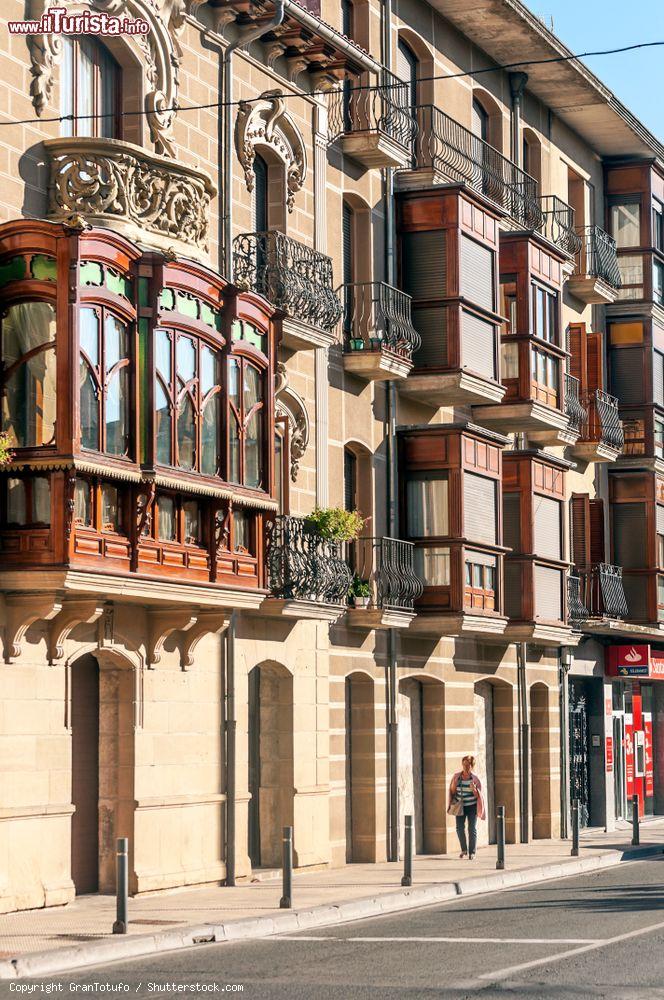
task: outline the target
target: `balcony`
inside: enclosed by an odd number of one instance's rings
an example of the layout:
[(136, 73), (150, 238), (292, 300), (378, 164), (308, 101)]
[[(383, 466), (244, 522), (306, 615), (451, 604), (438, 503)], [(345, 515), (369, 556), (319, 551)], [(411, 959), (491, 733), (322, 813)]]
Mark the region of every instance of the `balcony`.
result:
[(569, 574), (567, 581), (567, 595), (568, 617), (571, 623), (576, 623), (588, 619), (589, 615), (588, 609), (583, 602), (583, 590), (581, 576)]
[(350, 546), (349, 562), (359, 580), (368, 585), (370, 592), (368, 598), (354, 598), (354, 605), (348, 612), (347, 622), (351, 627), (374, 628), (407, 627), (415, 616), (414, 602), (421, 595), (423, 588), (414, 568), (414, 543), (387, 537), (361, 537)]
[(367, 169), (388, 167), (402, 168), (410, 163), (417, 125), (409, 103), (409, 86), (384, 69), (382, 84), (375, 87), (364, 87), (348, 84), (331, 95), (329, 107), (329, 143), (338, 143), (344, 154), (354, 159)]
[(564, 376), (565, 392), (564, 390), (564, 399), (565, 413), (568, 419), (568, 433), (571, 441), (576, 439), (583, 433), (588, 421), (588, 414), (581, 402), (579, 388), (579, 379), (565, 371)]
[(210, 204), (217, 191), (206, 173), (171, 158), (151, 153), (140, 147), (123, 141), (85, 137), (69, 137), (44, 140), (50, 173), (47, 215), (50, 219), (60, 222), (79, 216), (91, 226), (110, 229), (123, 234), (136, 243), (161, 250), (169, 250), (205, 262), (208, 256)]
[(542, 217), (542, 223), (537, 227), (533, 227), (546, 239), (570, 257), (576, 257), (582, 245), (582, 240), (576, 231), (574, 223), (574, 209), (557, 196), (553, 195), (547, 195), (539, 197), (539, 201)]
[(333, 271), (331, 258), (278, 231), (241, 234), (234, 241), (234, 281), (242, 288), (247, 288), (260, 294), (284, 313), (282, 342), (287, 347), (298, 350), (329, 346), (335, 340), (333, 331), (342, 314), (341, 302), (333, 286)]
[(267, 561), (269, 587), (272, 596), (266, 599), (261, 607), (261, 614), (293, 618), (335, 621), (344, 613), (353, 576), (344, 555), (342, 544), (322, 537), (302, 516), (278, 515), (269, 533)]
[(499, 206), (518, 226), (530, 230), (539, 230), (542, 224), (542, 210), (539, 203), (537, 181), (518, 167), (493, 147), (432, 104), (417, 107), (417, 134), (414, 145), (414, 156), (408, 172), (400, 173), (399, 188), (419, 187), (428, 183), (464, 183)]
[(411, 297), (385, 282), (366, 282), (343, 285), (344, 367), (346, 371), (371, 381), (407, 377), (413, 366), (413, 353), (420, 347), (420, 338), (412, 324), (411, 315)]
[(597, 226), (578, 228), (577, 232), (581, 239), (581, 246), (577, 254), (575, 269), (567, 284), (570, 293), (587, 304), (601, 304), (612, 303), (617, 299), (622, 281), (617, 255), (615, 240)]
[(581, 608), (576, 608), (573, 617), (570, 605), (570, 617), (576, 620), (585, 620), (574, 617), (582, 611), (585, 611), (585, 619), (608, 619), (625, 620), (629, 615), (622, 576), (622, 567), (603, 563), (599, 563), (579, 572)]
[(622, 423), (620, 419), (617, 398), (601, 390), (597, 389), (583, 400), (587, 411), (587, 419), (581, 430), (580, 437), (573, 447), (572, 452), (574, 456), (588, 462), (614, 462), (618, 457), (624, 448), (624, 436)]

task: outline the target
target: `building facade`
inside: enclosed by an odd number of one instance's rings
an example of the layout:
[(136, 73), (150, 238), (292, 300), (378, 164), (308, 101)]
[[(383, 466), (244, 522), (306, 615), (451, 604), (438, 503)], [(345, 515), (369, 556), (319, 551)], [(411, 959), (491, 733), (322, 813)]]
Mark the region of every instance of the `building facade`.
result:
[[(90, 12), (144, 22), (147, 32), (61, 35), (9, 33), (5, 18), (0, 89), (0, 253), (2, 424), (11, 448), (0, 499), (3, 685), (0, 706), (0, 911), (62, 904), (82, 893), (113, 891), (115, 838), (129, 837), (131, 892), (240, 880), (279, 865), (282, 826), (292, 824), (297, 867), (397, 858), (404, 815), (413, 815), (418, 853), (455, 850), (445, 791), (463, 753), (475, 752), (490, 806), (482, 841), (493, 840), (496, 805), (506, 805), (508, 842), (565, 835), (571, 798), (580, 798), (583, 822), (611, 827), (636, 792), (646, 813), (664, 808), (664, 733), (657, 663), (664, 607), (664, 150), (655, 137), (517, 0), (379, 2), (314, 0), (91, 0), (63, 4), (72, 18)], [(361, 513), (360, 537), (338, 542), (309, 514), (334, 508)], [(24, 19), (25, 4), (10, 0), (7, 21)], [(39, 20), (47, 5), (34, 0), (27, 15)], [(499, 68), (528, 58), (522, 73)]]

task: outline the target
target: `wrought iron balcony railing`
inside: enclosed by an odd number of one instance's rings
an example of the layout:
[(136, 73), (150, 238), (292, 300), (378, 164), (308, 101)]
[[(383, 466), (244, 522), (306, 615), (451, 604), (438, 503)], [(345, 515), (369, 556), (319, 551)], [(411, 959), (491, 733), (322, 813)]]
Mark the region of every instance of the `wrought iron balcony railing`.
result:
[(420, 345), (420, 338), (412, 323), (411, 314), (411, 296), (384, 282), (367, 282), (342, 285), (343, 303), (344, 350), (348, 352), (389, 350), (409, 360)]
[(344, 556), (342, 544), (322, 537), (319, 532), (302, 517), (279, 514), (272, 525), (269, 537), (267, 563), (270, 589), (274, 597), (290, 600), (304, 600), (327, 604), (345, 605), (352, 580), (352, 573)]
[(543, 220), (539, 227), (535, 227), (542, 235), (568, 254), (574, 257), (579, 251), (583, 241), (574, 228), (574, 209), (556, 195), (546, 195), (539, 198)]
[(414, 543), (388, 537), (361, 537), (350, 545), (349, 561), (353, 570), (361, 580), (368, 583), (370, 588), (369, 608), (413, 611), (414, 601), (422, 594), (423, 586), (414, 570)]
[(542, 210), (539, 203), (537, 181), (518, 167), (493, 147), (433, 105), (424, 105), (417, 108), (418, 132), (415, 140), (413, 169), (435, 169), (454, 182), (465, 183), (497, 204), (518, 224), (527, 229), (539, 230), (543, 222)]
[(575, 274), (582, 277), (586, 276), (601, 279), (614, 289), (620, 289), (622, 282), (616, 248), (616, 241), (598, 226), (578, 227), (576, 231), (581, 239), (582, 243), (578, 253)]
[(587, 426), (588, 414), (581, 402), (579, 390), (579, 379), (565, 371), (564, 376), (565, 387), (564, 402), (564, 408), (569, 422), (568, 427), (581, 435)]
[(234, 241), (234, 272), (235, 282), (258, 292), (289, 316), (303, 321), (322, 330), (331, 331), (340, 319), (342, 311), (341, 302), (333, 287), (333, 271), (331, 258), (278, 231), (241, 234)]
[(384, 69), (381, 84), (374, 87), (348, 84), (331, 94), (329, 106), (329, 143), (335, 142), (341, 135), (374, 132), (383, 133), (407, 151), (411, 150), (417, 131), (417, 124), (410, 102), (409, 85)]
[(580, 576), (570, 574), (567, 578), (567, 595), (568, 619), (573, 622), (580, 621), (586, 621), (589, 617), (589, 612), (582, 599), (582, 585)]
[(622, 567), (603, 563), (597, 563), (586, 569), (579, 572), (581, 583), (581, 600), (587, 611), (586, 617), (591, 618), (627, 619), (629, 613), (624, 588), (622, 574)]
[(623, 426), (619, 416), (618, 398), (598, 389), (584, 399), (588, 414), (587, 429), (583, 436), (588, 440), (599, 442), (609, 447), (622, 451), (624, 444), (624, 435)]

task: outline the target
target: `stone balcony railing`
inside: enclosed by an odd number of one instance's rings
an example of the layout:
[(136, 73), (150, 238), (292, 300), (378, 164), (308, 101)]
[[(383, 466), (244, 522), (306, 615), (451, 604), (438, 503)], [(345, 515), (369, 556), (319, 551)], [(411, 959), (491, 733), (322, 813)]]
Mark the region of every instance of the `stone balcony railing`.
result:
[(124, 141), (86, 137), (47, 139), (44, 143), (50, 169), (48, 214), (51, 219), (63, 221), (73, 216), (81, 216), (88, 224), (118, 231), (134, 241), (163, 250), (169, 249), (203, 261), (207, 260), (211, 200), (217, 191), (207, 173)]

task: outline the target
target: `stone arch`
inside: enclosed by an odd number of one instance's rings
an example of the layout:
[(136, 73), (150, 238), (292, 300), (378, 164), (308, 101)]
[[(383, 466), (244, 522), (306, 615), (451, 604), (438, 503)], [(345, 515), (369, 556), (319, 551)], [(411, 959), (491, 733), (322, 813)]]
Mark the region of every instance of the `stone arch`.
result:
[[(178, 90), (178, 77), (182, 54), (179, 39), (185, 24), (186, 0), (173, 0), (163, 8), (167, 13), (167, 20), (151, 0), (90, 0), (88, 4), (77, 3), (67, 4), (67, 14), (75, 14), (90, 10), (114, 16), (123, 16), (148, 22), (149, 30), (145, 35), (120, 35), (108, 49), (123, 63), (127, 52), (142, 69), (140, 80), (144, 107), (151, 140), (157, 153), (174, 156), (175, 150), (171, 135), (172, 126), (176, 113)], [(28, 36), (32, 72), (31, 96), (37, 115), (43, 114), (52, 96), (55, 67), (59, 65), (62, 53), (62, 36), (54, 33)], [(30, 0), (29, 19), (39, 20), (51, 4), (46, 0)], [(104, 36), (104, 44), (108, 44), (109, 36)]]
[(345, 776), (346, 862), (373, 862), (377, 860), (377, 817), (375, 683), (371, 675), (355, 670), (345, 677)]
[(500, 152), (504, 154), (504, 127), (505, 119), (502, 107), (490, 93), (482, 88), (474, 87), (472, 91), (472, 101), (477, 101), (488, 117), (488, 132), (487, 139), (488, 143)]
[(306, 149), (302, 135), (287, 111), (285, 103), (280, 91), (267, 91), (258, 99), (251, 102), (241, 100), (237, 114), (235, 133), (236, 152), (243, 169), (247, 190), (252, 193), (254, 184), (254, 162), (257, 151), (265, 159), (267, 164), (282, 167), (285, 173), (284, 182), (284, 199), (289, 213), (293, 212), (295, 195), (303, 186), (307, 169)]
[(397, 37), (406, 44), (418, 61), (417, 72), (417, 105), (426, 105), (435, 103), (434, 98), (434, 82), (432, 78), (434, 74), (434, 58), (431, 50), (425, 41), (418, 33), (407, 27), (400, 26)]
[(531, 778), (532, 824), (532, 838), (550, 839), (553, 834), (553, 814), (551, 763), (551, 702), (549, 686), (542, 682), (537, 682), (530, 687)]
[(475, 746), (467, 750), (476, 756), (476, 770), (483, 784), (487, 813), (487, 824), (480, 824), (478, 830), (478, 842), (495, 843), (495, 817), (498, 804), (506, 806), (506, 840), (515, 843), (518, 799), (517, 788), (515, 732), (516, 728), (514, 689), (507, 681), (493, 677), (479, 679), (474, 686), (474, 706)]
[(399, 833), (400, 855), (403, 849), (404, 816), (409, 814), (413, 815), (414, 833), (414, 849), (416, 853), (443, 853), (446, 849), (446, 799), (447, 783), (445, 763), (445, 687), (442, 680), (417, 672), (400, 677), (397, 698), (398, 732), (398, 755)]
[(282, 664), (270, 659), (255, 665), (248, 674), (248, 779), (249, 795), (248, 852), (253, 867), (278, 867), (281, 863), (282, 828), (294, 824), (294, 721), (293, 674)]

